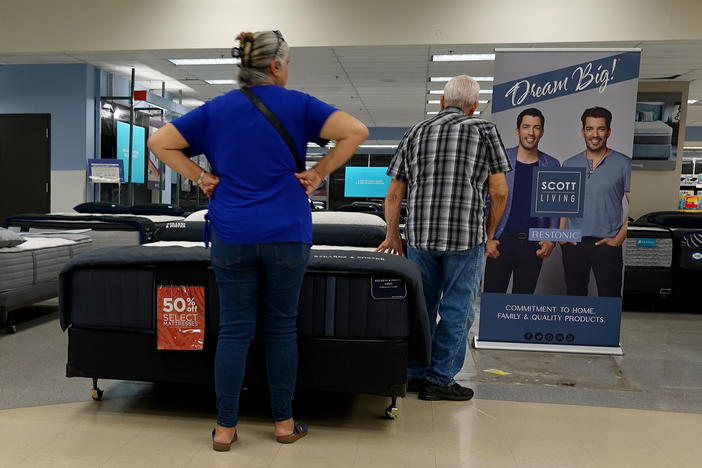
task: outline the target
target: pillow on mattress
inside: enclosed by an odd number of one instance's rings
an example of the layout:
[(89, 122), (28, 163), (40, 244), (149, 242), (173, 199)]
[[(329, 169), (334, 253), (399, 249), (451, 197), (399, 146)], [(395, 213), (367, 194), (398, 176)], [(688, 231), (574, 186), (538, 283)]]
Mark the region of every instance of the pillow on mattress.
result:
[(27, 240), (21, 236), (17, 233), (13, 231), (9, 230), (5, 228), (0, 228), (0, 248), (5, 247), (13, 247), (23, 243)]
[(208, 210), (207, 209), (203, 209), (192, 213), (185, 218), (186, 221), (205, 221), (204, 217)]
[(163, 215), (184, 216), (185, 210), (180, 207), (169, 204), (159, 204), (153, 203), (151, 204), (144, 204), (134, 205), (128, 209), (129, 213), (137, 215)]
[(114, 203), (98, 202), (86, 202), (75, 206), (73, 210), (79, 213), (90, 213), (121, 214), (128, 213), (128, 207)]

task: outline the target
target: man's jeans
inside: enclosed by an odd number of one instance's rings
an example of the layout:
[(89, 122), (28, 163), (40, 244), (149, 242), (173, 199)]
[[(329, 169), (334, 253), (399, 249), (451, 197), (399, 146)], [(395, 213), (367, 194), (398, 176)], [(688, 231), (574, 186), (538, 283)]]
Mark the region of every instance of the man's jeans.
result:
[[(427, 251), (408, 247), (408, 258), (419, 266), (421, 271), (424, 292), (432, 335), (432, 350), (431, 365), (426, 368), (411, 360), (408, 368), (408, 378), (413, 379), (424, 378), (435, 384), (444, 386), (453, 384), (455, 375), (461, 370), (465, 358), (468, 333), (474, 319), (476, 298), (479, 291), (484, 261), (484, 243), (471, 249), (457, 252)], [(437, 312), (441, 320), (436, 324)]]
[(265, 340), (267, 371), (270, 388), (273, 417), (275, 421), (286, 420), (292, 416), (291, 402), (295, 386), (298, 362), (296, 320), (299, 295), (310, 253), (310, 246), (302, 243), (274, 243), (251, 245), (233, 245), (221, 241), (213, 230), (213, 239), (211, 256), (219, 291), (220, 313), (219, 335), (215, 359), (215, 385), (218, 413), (217, 421), (221, 426), (232, 427), (237, 424), (239, 397), (244, 377), (247, 351), (257, 329), (257, 319)]

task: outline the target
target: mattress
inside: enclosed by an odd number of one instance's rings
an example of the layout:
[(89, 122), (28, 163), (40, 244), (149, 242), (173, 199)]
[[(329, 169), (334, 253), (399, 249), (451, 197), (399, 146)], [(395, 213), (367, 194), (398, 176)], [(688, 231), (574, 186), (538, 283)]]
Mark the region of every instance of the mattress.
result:
[[(89, 236), (71, 233), (46, 233), (38, 235), (28, 233), (23, 235), (27, 241), (15, 247), (0, 248), (0, 310), (4, 311), (51, 297), (56, 295), (58, 278), (60, 270), (70, 259), (90, 250), (91, 240)], [(4, 321), (4, 317), (0, 317), (0, 322)]]
[[(384, 220), (377, 216), (365, 213), (319, 211), (321, 212), (312, 212), (313, 245), (348, 246), (363, 248), (376, 247), (384, 241), (386, 233), (386, 225)], [(156, 230), (154, 237), (155, 241), (176, 241), (197, 242), (202, 245), (205, 222), (194, 217), (182, 221), (170, 222)], [(186, 242), (185, 246), (190, 246)]]
[(681, 234), (679, 244), (680, 242), (680, 249), (678, 262), (678, 266), (681, 271), (690, 272), (702, 272), (702, 230), (692, 230)]
[(673, 252), (673, 241), (671, 232), (667, 228), (648, 226), (641, 226), (629, 225), (627, 232), (627, 238), (624, 244), (624, 263), (626, 267), (655, 267), (670, 268), (672, 264)]
[(25, 235), (26, 241), (19, 246), (0, 248), (0, 264), (4, 267), (0, 268), (0, 292), (20, 287), (29, 286), (33, 284), (57, 279), (61, 268), (71, 258), (90, 249), (91, 240), (88, 236), (75, 234), (51, 234), (47, 234), (55, 237), (38, 237), (34, 235)]
[(634, 144), (670, 145), (671, 144), (673, 128), (672, 127), (661, 121), (640, 122), (636, 121), (634, 128)]
[[(298, 327), (300, 335), (322, 339), (367, 340), (382, 339), (407, 341), (410, 355), (419, 362), (428, 362), (430, 351), (429, 325), (421, 287), (421, 276), (416, 266), (403, 257), (357, 250), (315, 249), (311, 254), (307, 272), (300, 297)], [(201, 247), (165, 246), (161, 247), (133, 246), (90, 252), (69, 262), (60, 273), (60, 319), (63, 330), (69, 327), (99, 330), (126, 330), (154, 334), (154, 305), (156, 286), (166, 284), (200, 284), (206, 287), (206, 310), (218, 310), (218, 296), (214, 275), (209, 265), (209, 251)], [(206, 319), (206, 330), (216, 336), (218, 313), (209, 313)]]
[(91, 229), (89, 234), (93, 241), (92, 248), (118, 247), (128, 245), (136, 245), (152, 241), (158, 225), (149, 218), (163, 220), (163, 224), (167, 223), (166, 219), (174, 218), (179, 219), (183, 218), (168, 216), (151, 216), (88, 214), (22, 214), (8, 217), (5, 222), (5, 227), (26, 232), (41, 232), (61, 230), (72, 230)]

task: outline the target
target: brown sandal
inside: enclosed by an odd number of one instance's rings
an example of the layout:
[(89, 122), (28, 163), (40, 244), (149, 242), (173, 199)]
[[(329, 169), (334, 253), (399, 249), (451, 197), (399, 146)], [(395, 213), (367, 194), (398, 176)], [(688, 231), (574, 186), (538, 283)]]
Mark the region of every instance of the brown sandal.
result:
[(293, 433), (286, 435), (280, 436), (276, 436), (277, 442), (284, 444), (288, 444), (293, 443), (299, 439), (307, 435), (308, 431), (308, 427), (307, 424), (299, 422), (294, 422), (294, 429)]
[(212, 434), (213, 450), (221, 452), (229, 451), (231, 447), (232, 443), (236, 442), (238, 439), (238, 435), (236, 430), (232, 439), (229, 443), (216, 442), (214, 439), (215, 429), (213, 429)]

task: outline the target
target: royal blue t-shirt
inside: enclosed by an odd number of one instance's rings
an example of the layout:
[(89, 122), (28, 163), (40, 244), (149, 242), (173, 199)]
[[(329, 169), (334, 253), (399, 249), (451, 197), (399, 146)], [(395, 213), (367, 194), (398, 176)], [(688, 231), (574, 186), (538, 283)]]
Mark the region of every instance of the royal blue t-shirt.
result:
[[(241, 91), (234, 90), (208, 102), (172, 122), (191, 147), (194, 154), (205, 154), (215, 175), (219, 176), (220, 182), (209, 203), (209, 217), (217, 234), (223, 241), (233, 244), (252, 244), (278, 242), (293, 242), (312, 243), (311, 213), (307, 196), (303, 187), (294, 175), (297, 170), (297, 164), (294, 156), (280, 135), (271, 124)], [(273, 85), (259, 85), (250, 88), (275, 114), (291, 136), (301, 157), (305, 157), (308, 142), (324, 143), (319, 134), (328, 117), (337, 109), (307, 94)]]

